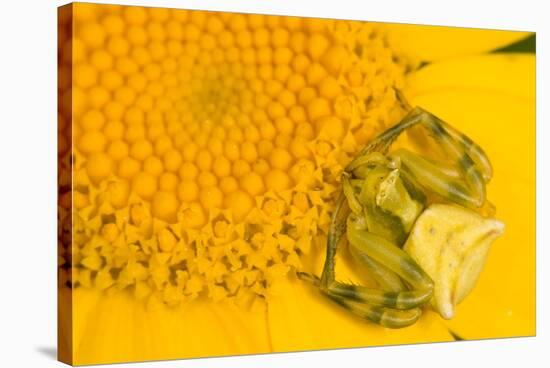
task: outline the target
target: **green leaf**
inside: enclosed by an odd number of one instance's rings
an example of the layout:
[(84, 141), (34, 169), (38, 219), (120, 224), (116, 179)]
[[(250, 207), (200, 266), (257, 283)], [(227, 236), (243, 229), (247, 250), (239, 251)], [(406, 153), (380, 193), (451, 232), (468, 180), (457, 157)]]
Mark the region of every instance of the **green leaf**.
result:
[(533, 34), (523, 39), (511, 44), (501, 48), (491, 51), (494, 53), (531, 53), (536, 54), (536, 35), (534, 32)]

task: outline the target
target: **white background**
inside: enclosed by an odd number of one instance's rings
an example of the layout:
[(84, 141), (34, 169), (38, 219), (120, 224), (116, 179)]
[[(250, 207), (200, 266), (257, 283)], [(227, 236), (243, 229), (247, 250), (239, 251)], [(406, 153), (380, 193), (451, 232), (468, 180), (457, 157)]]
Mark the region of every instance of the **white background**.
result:
[[(2, 3), (0, 14), (0, 308), (0, 367), (41, 367), (62, 366), (55, 359), (56, 333), (56, 60), (56, 7), (64, 2), (47, 0), (25, 1), (12, 0)], [(142, 367), (199, 367), (308, 366), (313, 367), (346, 366), (384, 367), (403, 366), (444, 367), (484, 366), (515, 367), (526, 364), (540, 366), (549, 361), (548, 276), (549, 259), (548, 244), (548, 195), (549, 179), (545, 169), (549, 158), (548, 109), (548, 80), (549, 22), (543, 1), (479, 1), (404, 0), (400, 1), (296, 0), (260, 1), (232, 0), (186, 1), (150, 1), (115, 1), (124, 4), (298, 15), (351, 19), (526, 30), (537, 32), (538, 97), (537, 120), (537, 196), (538, 202), (537, 225), (537, 337), (499, 340), (340, 350), (165, 362), (143, 363)]]

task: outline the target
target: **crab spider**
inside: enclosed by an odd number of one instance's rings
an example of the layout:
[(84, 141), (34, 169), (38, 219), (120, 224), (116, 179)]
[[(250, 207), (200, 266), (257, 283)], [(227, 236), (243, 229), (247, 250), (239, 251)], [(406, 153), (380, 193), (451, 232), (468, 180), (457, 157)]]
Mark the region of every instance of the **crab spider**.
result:
[[(416, 107), (396, 125), (382, 133), (368, 145), (351, 161), (342, 174), (342, 190), (331, 219), (328, 236), (325, 262), (321, 277), (301, 272), (297, 276), (319, 288), (321, 292), (356, 315), (387, 327), (398, 328), (414, 324), (421, 314), (421, 307), (432, 298), (434, 283), (428, 274), (402, 248), (416, 220), (427, 207), (426, 194), (435, 194), (444, 200), (466, 208), (477, 210), (485, 204), (485, 186), (492, 176), (492, 166), (482, 148), (465, 135), (422, 108)], [(400, 134), (416, 125), (421, 125), (442, 149), (448, 160), (454, 164), (450, 167), (439, 162), (404, 149), (389, 152), (390, 147)], [(348, 243), (351, 253), (355, 260), (370, 271), (380, 288), (376, 289), (337, 281), (335, 277), (335, 257), (338, 245), (345, 239)]]

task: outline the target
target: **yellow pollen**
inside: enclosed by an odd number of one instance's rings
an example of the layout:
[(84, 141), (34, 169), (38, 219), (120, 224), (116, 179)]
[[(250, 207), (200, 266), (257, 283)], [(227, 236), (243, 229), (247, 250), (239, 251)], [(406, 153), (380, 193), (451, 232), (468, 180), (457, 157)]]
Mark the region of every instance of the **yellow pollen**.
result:
[[(302, 20), (298, 18), (76, 3), (74, 7), (75, 24), (71, 55), (62, 54), (60, 70), (60, 97), (72, 102), (73, 111), (59, 116), (60, 162), (71, 162), (70, 155), (74, 155), (73, 193), (60, 195), (60, 206), (74, 210), (73, 232), (87, 235), (74, 238), (74, 247), (87, 254), (64, 260), (84, 275), (74, 286), (132, 290), (137, 299), (153, 298), (170, 304), (203, 295), (217, 300), (265, 296), (271, 284), (272, 267), (299, 267), (314, 244), (298, 249), (299, 239), (310, 239), (326, 233), (326, 219), (331, 210), (343, 165), (380, 129), (403, 113), (393, 91), (403, 83), (403, 58), (392, 58), (383, 31), (369, 32), (377, 25), (344, 21)], [(185, 274), (185, 285), (177, 290), (170, 280), (159, 281), (158, 275), (175, 273)], [(140, 277), (132, 280), (112, 275), (139, 271)], [(372, 37), (358, 37), (360, 27)], [(169, 258), (162, 265), (157, 261), (161, 255)], [(367, 59), (359, 50), (372, 50)], [(69, 71), (72, 66), (72, 89)]]

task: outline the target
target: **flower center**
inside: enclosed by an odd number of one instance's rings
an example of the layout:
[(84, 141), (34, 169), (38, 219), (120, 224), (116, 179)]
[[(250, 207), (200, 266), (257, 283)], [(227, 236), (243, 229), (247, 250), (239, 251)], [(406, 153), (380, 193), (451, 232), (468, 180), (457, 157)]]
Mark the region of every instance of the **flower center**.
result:
[[(286, 274), (290, 267), (299, 268), (313, 247), (320, 252), (343, 165), (379, 130), (402, 115), (393, 87), (401, 86), (405, 66), (386, 44), (382, 31), (367, 23), (283, 17), (84, 4), (75, 4), (72, 53), (60, 67), (60, 74), (73, 67), (73, 89), (61, 89), (61, 98), (72, 98), (74, 111), (60, 114), (61, 139), (70, 139), (70, 124), (61, 123), (73, 119), (74, 157), (72, 190), (60, 193), (71, 198), (60, 211), (62, 225), (72, 220), (73, 245), (64, 240), (63, 269), (72, 276), (72, 286), (131, 291), (139, 298), (152, 298), (171, 304), (201, 295), (247, 301), (266, 294), (274, 277)], [(71, 154), (67, 144), (60, 143), (60, 158)]]

